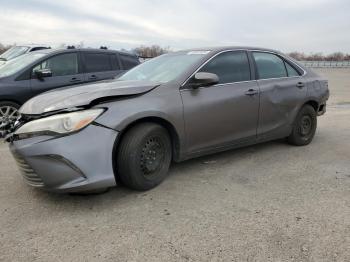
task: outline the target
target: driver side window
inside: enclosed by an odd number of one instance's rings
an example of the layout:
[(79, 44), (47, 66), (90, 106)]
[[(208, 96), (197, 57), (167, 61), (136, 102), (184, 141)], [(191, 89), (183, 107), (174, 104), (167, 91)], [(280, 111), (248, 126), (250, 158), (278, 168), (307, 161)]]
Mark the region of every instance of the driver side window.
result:
[(38, 65), (34, 67), (32, 71), (32, 75), (34, 75), (34, 72), (38, 70), (46, 69), (50, 69), (53, 77), (58, 76), (62, 76), (73, 75), (78, 74), (78, 60), (77, 53), (67, 53), (69, 54), (64, 54), (55, 56), (48, 59), (42, 62)]
[(245, 51), (228, 51), (230, 52), (225, 52), (218, 55), (211, 60), (205, 65), (201, 68), (200, 72), (205, 72), (212, 73), (216, 74), (219, 78), (219, 83), (222, 84), (227, 83), (231, 83), (251, 80), (250, 69), (249, 63), (247, 55)]

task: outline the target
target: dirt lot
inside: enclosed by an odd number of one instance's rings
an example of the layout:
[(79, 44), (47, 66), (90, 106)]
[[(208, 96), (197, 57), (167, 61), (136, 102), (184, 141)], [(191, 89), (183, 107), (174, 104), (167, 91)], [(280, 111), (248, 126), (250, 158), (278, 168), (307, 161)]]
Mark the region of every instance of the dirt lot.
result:
[(327, 114), (319, 119), (319, 127), (313, 143), (306, 147), (292, 147), (281, 141), (272, 142), (180, 163), (172, 166), (169, 178), (162, 185), (151, 191), (139, 194), (119, 187), (101, 195), (86, 196), (56, 195), (35, 190), (24, 184), (5, 144), (0, 144), (0, 261), (290, 261), (350, 261), (350, 70), (341, 69), (329, 70), (318, 70), (330, 79), (331, 96)]

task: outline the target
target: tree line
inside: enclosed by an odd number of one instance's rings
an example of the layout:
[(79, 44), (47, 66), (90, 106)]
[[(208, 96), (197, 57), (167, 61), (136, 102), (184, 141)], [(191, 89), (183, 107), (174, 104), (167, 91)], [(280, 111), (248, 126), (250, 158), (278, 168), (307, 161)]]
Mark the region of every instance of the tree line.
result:
[[(350, 54), (346, 54), (341, 52), (337, 52), (326, 55), (322, 53), (315, 53), (307, 54), (300, 52), (295, 51), (295, 52), (288, 53), (289, 56), (299, 61), (343, 61), (347, 60), (348, 62), (350, 59)], [(165, 48), (155, 45), (151, 46), (143, 46), (136, 48), (132, 50), (133, 52), (141, 57), (153, 57), (161, 55), (165, 53), (171, 52), (171, 49), (169, 47)]]
[[(325, 55), (322, 53), (314, 53), (308, 54), (301, 52), (295, 51), (287, 54), (298, 61), (350, 61), (350, 54), (340, 52), (336, 52), (331, 54)], [(129, 51), (143, 58), (151, 58), (173, 51), (168, 47), (162, 47), (158, 45), (153, 45), (149, 46), (141, 46), (133, 49)], [(10, 45), (4, 45), (0, 43), (0, 54), (4, 52), (12, 46)], [(128, 50), (123, 49), (124, 51)], [(80, 45), (83, 46), (83, 44)]]
[(7, 50), (12, 46), (10, 45), (4, 45), (0, 43), (0, 54), (1, 54)]
[[(322, 53), (315, 53), (307, 54), (300, 52), (295, 51), (295, 52), (288, 53), (289, 56), (299, 61), (346, 61), (344, 60), (350, 61), (350, 54), (345, 54), (341, 52), (337, 52), (326, 55)], [(141, 57), (148, 58), (155, 57), (161, 55), (165, 53), (171, 52), (171, 49), (169, 47), (163, 48), (157, 45), (152, 45), (154, 46), (141, 46), (132, 50), (132, 52), (136, 54)]]

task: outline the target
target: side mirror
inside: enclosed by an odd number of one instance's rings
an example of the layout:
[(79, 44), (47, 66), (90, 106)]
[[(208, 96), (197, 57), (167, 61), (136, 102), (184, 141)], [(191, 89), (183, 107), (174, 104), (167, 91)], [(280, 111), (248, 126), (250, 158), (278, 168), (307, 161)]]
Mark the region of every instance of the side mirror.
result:
[(200, 87), (205, 87), (217, 84), (219, 83), (219, 79), (217, 75), (212, 73), (203, 72), (199, 72), (195, 74), (188, 83), (191, 88), (196, 89)]
[(35, 76), (40, 80), (43, 81), (44, 79), (44, 78), (48, 77), (52, 77), (52, 73), (51, 69), (42, 69), (34, 71)]

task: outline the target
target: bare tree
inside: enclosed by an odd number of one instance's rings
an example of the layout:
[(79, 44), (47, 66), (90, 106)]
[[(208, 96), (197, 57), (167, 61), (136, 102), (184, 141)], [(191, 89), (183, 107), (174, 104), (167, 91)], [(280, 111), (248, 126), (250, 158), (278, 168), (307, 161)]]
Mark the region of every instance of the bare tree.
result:
[(145, 58), (152, 58), (166, 53), (170, 52), (170, 48), (168, 47), (163, 48), (157, 45), (153, 45), (151, 46), (141, 46), (134, 49), (132, 51), (139, 56)]
[(333, 53), (327, 56), (326, 59), (328, 61), (340, 61), (344, 60), (344, 59), (346, 55), (342, 54), (344, 53), (338, 52), (334, 52), (336, 53)]
[(298, 52), (294, 51), (296, 52), (292, 52), (288, 54), (288, 55), (296, 60), (302, 61), (305, 60), (305, 54), (303, 53)]
[(0, 43), (0, 54), (1, 54), (6, 51), (10, 48), (11, 48), (11, 45), (6, 45), (6, 46)]

